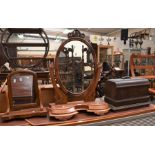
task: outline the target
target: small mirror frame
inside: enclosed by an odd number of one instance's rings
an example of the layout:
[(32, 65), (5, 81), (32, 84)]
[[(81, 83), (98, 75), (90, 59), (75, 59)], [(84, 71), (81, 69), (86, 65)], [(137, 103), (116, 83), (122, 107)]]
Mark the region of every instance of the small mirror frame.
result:
[[(39, 102), (40, 104), (39, 97), (39, 93), (37, 81), (37, 76), (34, 72), (27, 70), (18, 70), (20, 71), (15, 71), (9, 74), (7, 78), (8, 88), (8, 93), (9, 103), (9, 107), (7, 108), (10, 108), (6, 111), (10, 110), (12, 111), (17, 110), (29, 108), (33, 108), (38, 107), (40, 106)], [(35, 85), (33, 85), (35, 93), (36, 99), (35, 98), (35, 103), (31, 104), (27, 103), (29, 104), (14, 105), (13, 103), (12, 96), (11, 79), (14, 75), (18, 75), (16, 74), (27, 75), (32, 75), (33, 77), (33, 84)]]

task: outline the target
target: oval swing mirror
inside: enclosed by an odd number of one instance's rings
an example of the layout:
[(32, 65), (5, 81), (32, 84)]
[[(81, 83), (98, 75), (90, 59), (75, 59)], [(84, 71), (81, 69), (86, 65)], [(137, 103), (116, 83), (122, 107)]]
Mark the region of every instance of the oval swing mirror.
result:
[(62, 89), (66, 92), (68, 92), (72, 94), (80, 94), (86, 91), (87, 89), (90, 85), (94, 77), (94, 72), (96, 68), (96, 56), (91, 44), (84, 39), (84, 34), (82, 34), (77, 30), (76, 30), (71, 33), (68, 36), (69, 39), (62, 43), (57, 52), (56, 60), (55, 62), (57, 78)]

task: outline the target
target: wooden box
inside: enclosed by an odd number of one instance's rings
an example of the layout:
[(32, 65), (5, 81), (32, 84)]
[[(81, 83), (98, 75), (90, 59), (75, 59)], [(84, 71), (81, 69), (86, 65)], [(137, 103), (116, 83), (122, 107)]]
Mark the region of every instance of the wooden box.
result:
[(150, 104), (150, 98), (148, 90), (150, 84), (148, 80), (143, 78), (134, 78), (132, 79), (111, 79), (106, 82), (105, 87), (105, 101), (110, 104), (111, 109), (114, 110), (118, 110), (123, 109), (140, 106)]

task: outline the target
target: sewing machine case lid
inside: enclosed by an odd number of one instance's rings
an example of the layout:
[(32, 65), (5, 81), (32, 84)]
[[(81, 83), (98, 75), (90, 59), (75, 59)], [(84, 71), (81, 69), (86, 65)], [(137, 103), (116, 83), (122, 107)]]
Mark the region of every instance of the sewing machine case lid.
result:
[(128, 87), (135, 86), (148, 85), (149, 87), (150, 84), (148, 79), (142, 78), (129, 78), (127, 79), (111, 79), (106, 82), (106, 84), (111, 85), (111, 86), (119, 88), (120, 87)]

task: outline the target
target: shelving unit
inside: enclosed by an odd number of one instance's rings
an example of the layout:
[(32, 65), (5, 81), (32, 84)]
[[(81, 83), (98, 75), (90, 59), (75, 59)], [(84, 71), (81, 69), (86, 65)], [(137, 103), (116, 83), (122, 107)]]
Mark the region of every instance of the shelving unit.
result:
[(140, 48), (142, 49), (138, 48), (140, 49), (134, 48), (130, 48), (126, 49), (123, 49), (123, 54), (125, 55), (124, 62), (127, 63), (127, 71), (126, 72), (127, 76), (130, 76), (130, 58), (131, 54), (134, 54), (132, 53), (137, 54), (139, 53), (140, 54), (144, 52), (145, 54), (147, 50), (148, 49), (144, 49)]
[[(97, 60), (99, 63), (103, 63), (104, 61), (109, 62), (112, 66), (114, 63), (114, 58), (113, 60), (114, 51), (114, 47), (109, 45), (98, 45), (97, 56)], [(111, 55), (111, 59), (107, 59), (110, 58), (107, 56)]]

